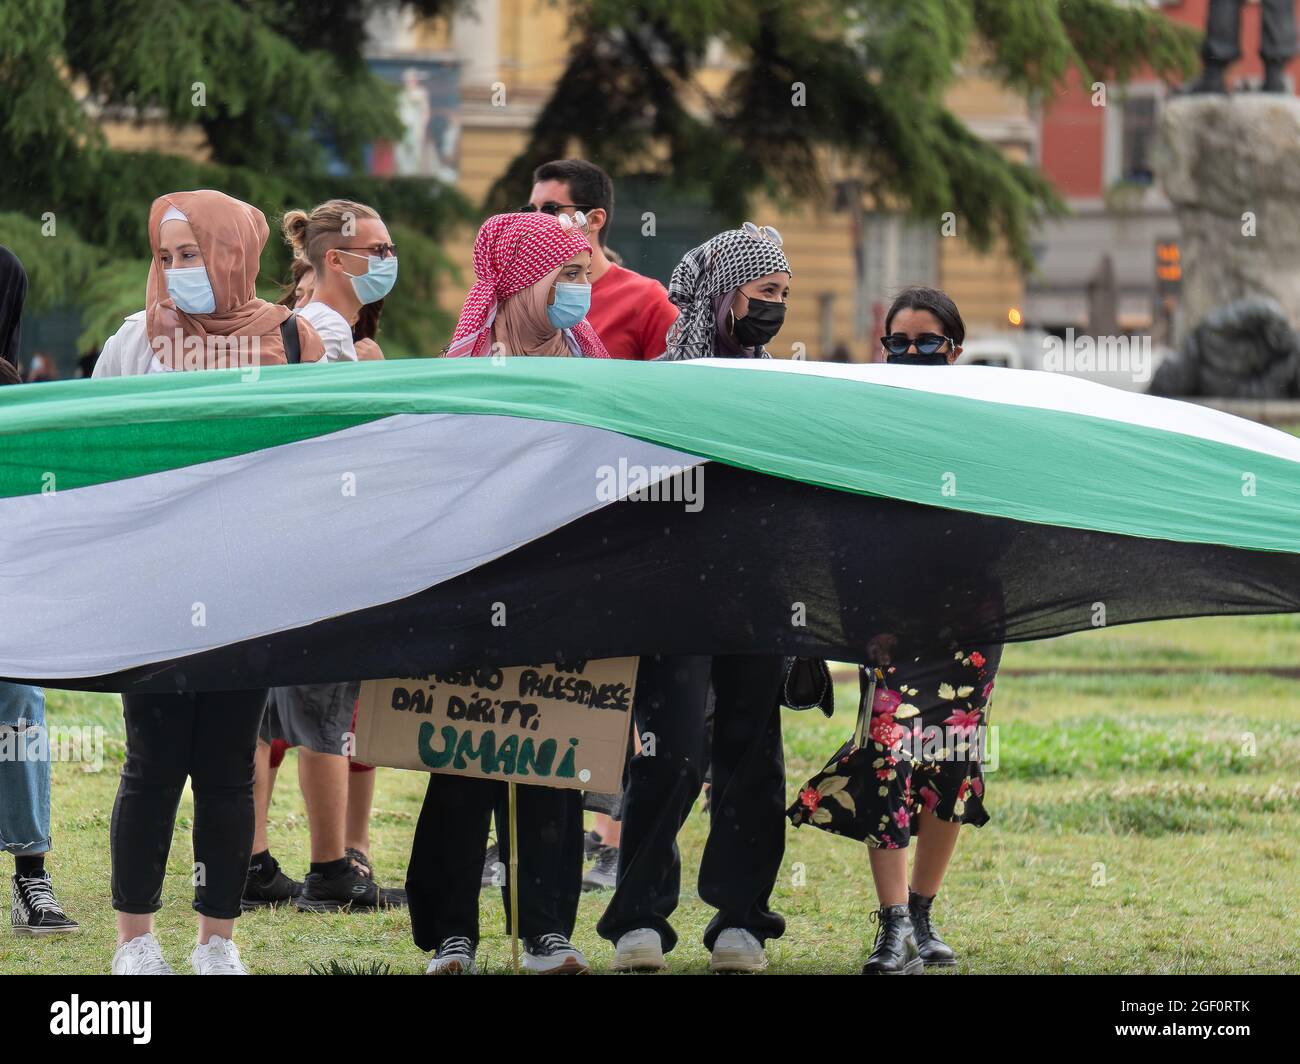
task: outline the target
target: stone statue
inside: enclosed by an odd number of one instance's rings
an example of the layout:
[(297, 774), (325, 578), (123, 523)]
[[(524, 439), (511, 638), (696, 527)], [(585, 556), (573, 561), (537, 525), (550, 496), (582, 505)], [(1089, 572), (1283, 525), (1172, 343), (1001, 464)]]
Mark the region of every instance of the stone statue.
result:
[(1281, 306), (1269, 298), (1250, 298), (1234, 301), (1206, 316), (1193, 332), (1178, 357), (1164, 361), (1157, 370), (1149, 391), (1155, 395), (1231, 398), (1276, 399), (1300, 397), (1300, 337), (1292, 328)]
[[(1242, 10), (1245, 0), (1210, 0), (1206, 37), (1203, 51), (1204, 71), (1201, 77), (1191, 88), (1192, 93), (1227, 93), (1224, 77), (1227, 67), (1241, 56), (1240, 36)], [(1297, 54), (1297, 34), (1295, 0), (1262, 0), (1262, 21), (1261, 57), (1264, 61), (1266, 74), (1261, 91), (1273, 93), (1287, 93), (1284, 77), (1285, 64)]]

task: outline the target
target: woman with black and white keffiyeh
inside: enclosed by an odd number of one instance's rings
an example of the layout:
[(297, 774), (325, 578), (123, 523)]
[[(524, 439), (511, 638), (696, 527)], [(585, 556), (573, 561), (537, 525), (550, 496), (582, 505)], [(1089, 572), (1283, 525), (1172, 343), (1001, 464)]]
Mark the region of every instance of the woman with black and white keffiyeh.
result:
[[(710, 828), (699, 866), (698, 897), (716, 911), (702, 937), (713, 971), (755, 972), (767, 968), (766, 941), (782, 936), (786, 921), (773, 909), (771, 897), (784, 854), (784, 826), (781, 815), (785, 783), (779, 700), (786, 666), (783, 657), (768, 655), (664, 655), (641, 657), (633, 709), (637, 735), (654, 734), (655, 749), (641, 749), (627, 767), (617, 885), (597, 932), (615, 945), (614, 970), (661, 970), (678, 937), (669, 920), (678, 903), (682, 867), (675, 839), (702, 789), (706, 767), (711, 773)], [(742, 229), (723, 232), (687, 254), (672, 274), (668, 297), (682, 312), (669, 332), (664, 360), (771, 357), (764, 347), (783, 325), (791, 271), (776, 230), (747, 223)]]
[(673, 272), (668, 289), (670, 301), (680, 308), (680, 315), (668, 333), (664, 361), (715, 357), (738, 358), (771, 358), (765, 347), (783, 325), (792, 271), (782, 250), (780, 234), (774, 228), (746, 222), (742, 228), (724, 231), (686, 254)]

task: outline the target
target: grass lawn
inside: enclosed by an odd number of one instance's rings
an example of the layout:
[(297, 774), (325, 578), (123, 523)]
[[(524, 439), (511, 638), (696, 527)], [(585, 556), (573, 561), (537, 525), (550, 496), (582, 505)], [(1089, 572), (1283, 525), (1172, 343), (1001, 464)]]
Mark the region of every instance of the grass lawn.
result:
[[(1052, 674), (1000, 678), (991, 720), (999, 729), (999, 765), (987, 778), (991, 825), (964, 834), (936, 915), (941, 928), (962, 954), (961, 971), (1072, 973), (1300, 972), (1300, 861), (1300, 704), (1294, 679), (1214, 673), (1215, 666), (1300, 666), (1300, 616), (1164, 622), (1093, 632), (1007, 649), (1003, 670), (1102, 666), (1106, 671), (1087, 676)], [(78, 937), (37, 943), (0, 934), (0, 973), (105, 972), (115, 943), (109, 896), (108, 823), (123, 751), (119, 700), (111, 696), (50, 691), (49, 724), (105, 727), (105, 766), (97, 773), (68, 762), (55, 766), (53, 870), (61, 898), (84, 928)], [(774, 903), (789, 921), (786, 935), (769, 948), (776, 973), (856, 973), (873, 937), (867, 914), (874, 906), (863, 847), (807, 827), (791, 830)], [(240, 950), (255, 973), (302, 973), (332, 960), (388, 964), (395, 973), (421, 973), (426, 958), (412, 945), (405, 913), (320, 916), (285, 911), (252, 913), (239, 923)], [(373, 824), (374, 858), (381, 882), (399, 886), (423, 790), (423, 774), (382, 770)], [(812, 713), (784, 714), (791, 795), (851, 731), (856, 691), (844, 686), (832, 722)], [(166, 955), (179, 969), (195, 934), (189, 887), (191, 802), (187, 793), (178, 821), (159, 929)], [(673, 972), (706, 972), (708, 959), (698, 940), (711, 914), (692, 893), (706, 821), (697, 813), (682, 834), (686, 891), (675, 921), (682, 941), (669, 960)], [(273, 850), (293, 875), (305, 872), (309, 835), (292, 753), (286, 761), (272, 813)], [(510, 956), (497, 894), (483, 893), (480, 962), (490, 971), (507, 970)], [(606, 895), (585, 895), (575, 938), (599, 971), (608, 968), (613, 950), (593, 932)], [(1175, 675), (1141, 671), (1171, 666), (1199, 670)]]

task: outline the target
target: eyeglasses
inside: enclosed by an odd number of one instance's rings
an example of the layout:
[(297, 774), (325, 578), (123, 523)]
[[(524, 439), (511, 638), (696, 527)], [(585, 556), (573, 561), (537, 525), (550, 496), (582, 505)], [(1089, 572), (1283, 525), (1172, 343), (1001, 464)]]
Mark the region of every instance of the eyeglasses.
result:
[(914, 344), (917, 352), (924, 355), (931, 355), (939, 353), (946, 343), (955, 348), (953, 341), (947, 337), (931, 333), (925, 333), (913, 338), (901, 333), (881, 337), (881, 344), (891, 355), (905, 355)]
[(783, 246), (783, 239), (778, 230), (771, 226), (759, 226), (752, 222), (747, 221), (742, 224), (742, 231), (752, 239), (762, 242), (767, 242), (779, 247)]
[(519, 208), (521, 213), (527, 213), (539, 211), (554, 216), (559, 216), (561, 211), (568, 209), (575, 209), (579, 211), (594, 208), (592, 204), (565, 204), (548, 201), (539, 206), (529, 203)]
[(587, 224), (587, 218), (584, 212), (579, 210), (572, 215), (555, 215), (556, 219), (559, 223), (562, 229), (567, 230), (575, 228), (584, 228)]
[(340, 247), (336, 249), (341, 251), (362, 252), (375, 255), (383, 259), (390, 257), (397, 258), (398, 250), (396, 244), (386, 243), (381, 243), (367, 247)]

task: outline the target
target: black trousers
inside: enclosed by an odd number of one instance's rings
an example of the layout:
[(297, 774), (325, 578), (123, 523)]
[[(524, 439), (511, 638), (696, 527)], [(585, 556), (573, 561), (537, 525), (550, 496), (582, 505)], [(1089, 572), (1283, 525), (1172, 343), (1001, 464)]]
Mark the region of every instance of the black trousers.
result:
[[(508, 785), (500, 781), (432, 773), (414, 836), (406, 880), (413, 939), (422, 950), (434, 950), (449, 936), (464, 936), (477, 945), (479, 934), (479, 897), (490, 820), (495, 813), (501, 861), (506, 871), (501, 884), (507, 931), (511, 926), (508, 872), (509, 866)], [(555, 931), (572, 938), (580, 896), (583, 865), (582, 791), (521, 784), (517, 788), (519, 856), (519, 934), (524, 938)]]
[[(667, 656), (641, 658), (633, 710), (643, 750), (629, 763), (624, 801), (618, 884), (597, 931), (613, 943), (628, 930), (653, 927), (660, 934), (665, 951), (673, 949), (678, 938), (668, 921), (679, 901), (681, 866), (676, 837), (701, 789), (707, 765), (711, 767), (710, 826), (699, 872), (699, 897), (717, 910), (702, 939), (708, 949), (725, 928), (743, 928), (762, 941), (782, 935), (785, 921), (770, 909), (770, 898), (784, 853), (785, 776), (778, 700), (783, 674), (783, 658), (764, 656)], [(705, 725), (710, 685), (715, 696), (711, 746)]]
[(123, 695), (126, 736), (126, 757), (112, 814), (110, 833), (112, 904), (117, 911), (144, 915), (158, 911), (177, 811), (187, 777), (193, 790), (194, 910), (216, 919), (237, 919), (251, 855), (254, 827), (254, 757), (267, 688), (241, 691)]
[[(1203, 53), (1206, 60), (1229, 64), (1241, 57), (1241, 20), (1244, 0), (1211, 0)], [(1267, 62), (1284, 62), (1297, 54), (1295, 0), (1264, 0), (1262, 12), (1261, 57)]]

